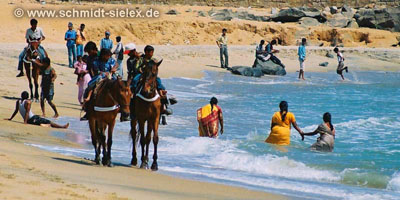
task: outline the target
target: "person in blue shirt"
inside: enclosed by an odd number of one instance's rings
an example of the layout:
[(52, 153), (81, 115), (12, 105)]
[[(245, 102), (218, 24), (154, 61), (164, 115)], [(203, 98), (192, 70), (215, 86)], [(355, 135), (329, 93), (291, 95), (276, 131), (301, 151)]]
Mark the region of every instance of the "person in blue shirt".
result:
[(270, 60), (274, 62), (274, 63), (279, 65), (283, 68), (285, 68), (285, 64), (284, 66), (280, 59), (275, 56), (274, 53), (279, 53), (279, 50), (274, 49), (273, 46), (277, 44), (277, 42), (275, 38), (274, 40), (273, 40), (269, 43), (267, 45), (265, 49), (266, 53), (269, 54), (270, 58)]
[(65, 34), (65, 40), (67, 41), (66, 45), (68, 50), (69, 68), (73, 68), (73, 65), (76, 61), (77, 52), (76, 51), (76, 45), (75, 41), (76, 41), (77, 34), (75, 30), (73, 30), (73, 25), (70, 21), (68, 24), (68, 30)]
[(110, 50), (111, 49), (107, 49), (103, 48), (100, 52), (100, 56), (93, 61), (93, 67), (92, 72), (93, 70), (94, 75), (91, 80), (92, 81), (89, 81), (85, 97), (85, 102), (89, 101), (91, 97), (94, 88), (98, 87), (98, 86), (102, 80), (106, 78), (110, 78), (114, 80), (118, 78), (117, 77), (115, 73), (118, 68), (118, 65), (116, 61), (112, 58), (112, 54)]
[(298, 53), (300, 65), (299, 79), (301, 79), (305, 80), (304, 75), (305, 66), (304, 64), (306, 57), (306, 47), (305, 49), (306, 42), (306, 38), (302, 38), (302, 40), (301, 44), (298, 48)]
[(100, 42), (100, 49), (107, 49), (111, 50), (113, 47), (113, 42), (110, 38), (110, 33), (111, 32), (107, 31), (105, 33), (105, 38), (103, 38)]

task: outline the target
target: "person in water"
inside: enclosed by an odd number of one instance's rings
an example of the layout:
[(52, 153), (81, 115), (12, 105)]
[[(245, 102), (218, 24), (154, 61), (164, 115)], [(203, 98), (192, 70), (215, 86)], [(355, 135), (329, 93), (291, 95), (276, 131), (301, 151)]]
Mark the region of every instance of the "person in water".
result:
[(197, 110), (197, 118), (199, 125), (199, 136), (202, 137), (207, 137), (216, 138), (218, 137), (218, 133), (219, 125), (221, 126), (220, 132), (222, 136), (224, 131), (223, 120), (222, 109), (218, 106), (218, 102), (217, 98), (213, 97), (212, 97), (209, 104)]
[(332, 152), (334, 147), (335, 131), (334, 127), (331, 121), (331, 115), (329, 112), (325, 112), (327, 113), (324, 113), (323, 118), (324, 123), (320, 124), (315, 131), (307, 133), (304, 133), (301, 135), (306, 136), (312, 136), (320, 133), (320, 137), (318, 137), (316, 142), (310, 147), (312, 150), (321, 151)]
[(345, 72), (348, 73), (348, 69), (347, 65), (346, 68), (344, 65), (344, 61), (345, 59), (343, 55), (336, 46), (334, 49), (334, 51), (337, 55), (338, 62), (337, 73), (338, 74), (340, 75), (343, 80), (345, 80), (343, 75), (343, 71), (347, 71)]
[(289, 145), (290, 143), (290, 132), (291, 126), (292, 124), (297, 131), (298, 131), (302, 138), (303, 139), (304, 138), (303, 133), (303, 131), (298, 127), (294, 114), (290, 112), (288, 112), (288, 104), (286, 101), (282, 101), (279, 106), (280, 108), (280, 112), (276, 112), (273, 116), (271, 122), (271, 132), (267, 139), (266, 138), (265, 142), (273, 144), (282, 145)]
[(57, 128), (63, 128), (65, 129), (69, 127), (69, 122), (65, 125), (59, 125), (50, 121), (50, 120), (41, 117), (32, 113), (31, 109), (32, 101), (28, 99), (29, 95), (30, 94), (26, 91), (25, 91), (21, 93), (21, 99), (17, 100), (15, 110), (11, 117), (4, 120), (8, 120), (11, 121), (19, 111), (20, 114), (24, 121), (24, 124), (29, 124), (42, 126), (47, 127), (52, 126), (50, 127)]

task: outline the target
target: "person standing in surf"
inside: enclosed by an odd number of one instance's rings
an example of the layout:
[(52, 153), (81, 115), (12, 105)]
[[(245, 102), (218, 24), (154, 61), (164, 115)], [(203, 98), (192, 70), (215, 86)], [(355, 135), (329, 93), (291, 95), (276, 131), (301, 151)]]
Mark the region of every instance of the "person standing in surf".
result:
[(306, 38), (302, 38), (302, 40), (301, 44), (298, 49), (298, 53), (300, 65), (299, 79), (305, 80), (304, 76), (305, 64), (304, 64), (306, 57), (306, 47), (305, 49), (306, 42)]
[(342, 77), (342, 80), (346, 80), (345, 79), (343, 75), (343, 71), (345, 70), (347, 74), (348, 72), (348, 66), (344, 67), (344, 60), (345, 60), (343, 55), (338, 48), (337, 46), (336, 48), (335, 46), (334, 51), (337, 55), (338, 62), (337, 73), (338, 74)]
[(199, 136), (202, 137), (218, 138), (218, 134), (219, 124), (221, 127), (220, 131), (221, 135), (222, 135), (224, 131), (223, 120), (222, 109), (218, 106), (218, 102), (217, 98), (213, 97), (212, 97), (209, 104), (197, 110), (197, 118), (199, 125)]
[(325, 112), (327, 113), (324, 113), (323, 118), (324, 123), (320, 124), (315, 131), (307, 133), (304, 133), (301, 135), (306, 136), (312, 136), (320, 133), (320, 137), (318, 137), (316, 142), (310, 147), (312, 150), (321, 151), (332, 152), (334, 147), (335, 131), (334, 127), (331, 121), (331, 115), (329, 112)]
[(270, 134), (266, 140), (265, 141), (265, 142), (273, 144), (282, 145), (289, 145), (290, 143), (290, 133), (291, 125), (295, 126), (294, 127), (302, 137), (302, 141), (304, 139), (303, 132), (298, 126), (296, 122), (296, 120), (294, 114), (290, 112), (288, 112), (288, 103), (285, 101), (281, 101), (279, 106), (280, 108), (280, 112), (276, 112), (273, 116), (271, 122), (271, 130)]

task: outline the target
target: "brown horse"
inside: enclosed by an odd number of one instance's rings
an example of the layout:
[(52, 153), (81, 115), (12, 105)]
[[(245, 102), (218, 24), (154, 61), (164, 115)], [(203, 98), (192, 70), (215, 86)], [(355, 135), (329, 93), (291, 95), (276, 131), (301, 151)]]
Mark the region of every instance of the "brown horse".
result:
[[(158, 129), (160, 117), (161, 108), (161, 104), (160, 97), (157, 90), (157, 84), (156, 80), (158, 72), (158, 68), (162, 61), (156, 63), (152, 61), (145, 67), (141, 79), (140, 90), (134, 98), (135, 108), (135, 118), (131, 119), (131, 132), (132, 141), (134, 142), (132, 152), (132, 157), (131, 164), (136, 166), (137, 162), (136, 153), (136, 139), (137, 135), (136, 124), (139, 123), (140, 141), (142, 153), (141, 156), (141, 160), (142, 162), (140, 168), (148, 169), (148, 163), (149, 145), (151, 141), (152, 132), (154, 133), (153, 140), (154, 147), (153, 162), (151, 168), (153, 170), (158, 170), (157, 157), (157, 147), (159, 139), (158, 134)], [(145, 125), (146, 121), (147, 123), (147, 133), (144, 137)]]
[[(95, 149), (95, 160), (96, 164), (100, 164), (101, 147), (103, 147), (103, 153), (102, 164), (110, 167), (112, 166), (111, 159), (111, 151), (113, 130), (116, 122), (117, 113), (121, 112), (121, 121), (128, 121), (127, 117), (130, 112), (129, 108), (131, 96), (130, 85), (131, 80), (126, 81), (122, 81), (120, 77), (116, 80), (103, 79), (103, 83), (99, 84), (97, 94), (95, 98), (90, 100), (87, 110), (89, 126), (91, 133), (92, 143)], [(107, 142), (105, 133), (106, 129), (108, 129)]]
[[(45, 55), (40, 55), (39, 48), (40, 42), (36, 41), (30, 41), (30, 42), (26, 50), (25, 55), (23, 59), (24, 63), (24, 66), (28, 80), (31, 94), (31, 99), (35, 99), (37, 101), (39, 100), (39, 96), (38, 89), (39, 86), (38, 81), (40, 69), (39, 68), (35, 63), (30, 60), (35, 59), (39, 59), (40, 61), (41, 56), (44, 57), (48, 57), (47, 53), (45, 50)], [(31, 77), (33, 78), (35, 87), (35, 92), (33, 95), (33, 86), (32, 82)], [(32, 66), (32, 71), (31, 68), (31, 64)]]

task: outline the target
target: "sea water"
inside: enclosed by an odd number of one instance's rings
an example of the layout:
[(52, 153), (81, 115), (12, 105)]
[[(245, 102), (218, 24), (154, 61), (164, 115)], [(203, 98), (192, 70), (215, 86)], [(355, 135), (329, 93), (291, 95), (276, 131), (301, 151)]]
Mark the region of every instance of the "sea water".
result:
[[(400, 73), (399, 72), (356, 72), (345, 74), (347, 81), (342, 81), (334, 72), (324, 73), (306, 73), (306, 81), (298, 81), (294, 72), (282, 77), (267, 76), (260, 78), (252, 78), (233, 75), (229, 73), (207, 72), (204, 79), (173, 78), (162, 80), (169, 92), (177, 98), (179, 103), (173, 106), (174, 114), (168, 118), (168, 126), (159, 126), (159, 173), (192, 179), (220, 183), (286, 195), (299, 199), (400, 199)], [(263, 142), (269, 134), (271, 118), (275, 111), (279, 111), (279, 104), (283, 99), (289, 103), (289, 111), (294, 113), (298, 124), (304, 132), (313, 131), (322, 121), (322, 114), (329, 111), (332, 115), (332, 121), (336, 129), (335, 149), (332, 153), (312, 152), (309, 148), (316, 140), (318, 136), (306, 137), (305, 142), (293, 128), (290, 146), (280, 147)], [(41, 148), (69, 155), (93, 159), (94, 151), (90, 141), (90, 135), (87, 122), (81, 122), (73, 118), (60, 118), (59, 123), (70, 122), (72, 133), (53, 132), (56, 136), (83, 144), (81, 148), (71, 148), (34, 145)], [(217, 139), (203, 138), (198, 137), (196, 110), (207, 103), (212, 96), (217, 97), (224, 116), (224, 134)], [(132, 141), (129, 137), (130, 124), (118, 122), (115, 129), (112, 157), (114, 163), (130, 164)], [(151, 165), (153, 149), (151, 142), (149, 159)]]

